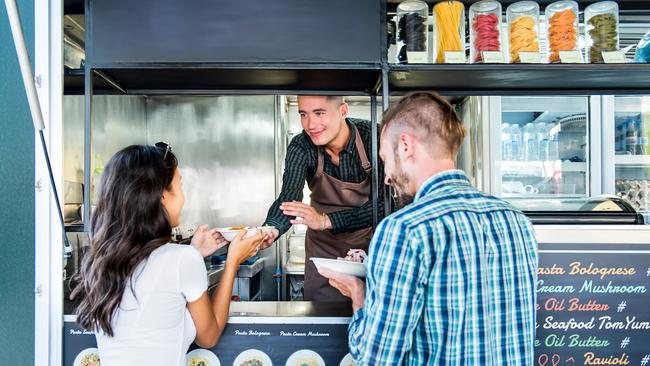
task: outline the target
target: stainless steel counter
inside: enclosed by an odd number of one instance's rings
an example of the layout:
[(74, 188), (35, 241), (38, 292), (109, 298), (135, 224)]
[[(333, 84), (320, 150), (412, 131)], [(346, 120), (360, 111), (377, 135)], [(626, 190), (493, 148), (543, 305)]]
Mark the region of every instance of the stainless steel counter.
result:
[(208, 288), (209, 288), (215, 285), (218, 285), (220, 281), (223, 274), (224, 268), (223, 266), (219, 266), (215, 267), (211, 267), (207, 269), (208, 281)]
[(345, 324), (349, 323), (352, 313), (351, 305), (347, 303), (295, 301), (297, 302), (232, 302), (228, 322), (233, 324), (242, 323), (255, 323), (280, 324), (285, 323), (298, 324), (302, 323), (309, 324), (323, 323), (332, 324)]

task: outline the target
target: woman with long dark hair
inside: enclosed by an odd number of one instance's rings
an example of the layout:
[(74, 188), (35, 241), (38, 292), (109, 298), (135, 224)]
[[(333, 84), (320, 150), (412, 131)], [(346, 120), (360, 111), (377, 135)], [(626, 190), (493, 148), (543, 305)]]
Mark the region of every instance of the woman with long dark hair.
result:
[(210, 230), (204, 225), (198, 228), (190, 245), (170, 244), (172, 229), (180, 224), (180, 214), (185, 200), (178, 163), (168, 144), (159, 143), (154, 146), (133, 145), (121, 150), (110, 159), (103, 174), (96, 207), (91, 220), (90, 247), (76, 276), (77, 284), (70, 297), (79, 302), (76, 310), (77, 321), (83, 328), (96, 332), (102, 366), (145, 365), (184, 365), (186, 353), (192, 341), (208, 349), (216, 344), (226, 324), (234, 279), (240, 263), (257, 253), (264, 238), (261, 230), (255, 237), (243, 239), (243, 233), (230, 243), (224, 271), (219, 287), (211, 301), (207, 294), (207, 273), (203, 259), (227, 243), (216, 230)]

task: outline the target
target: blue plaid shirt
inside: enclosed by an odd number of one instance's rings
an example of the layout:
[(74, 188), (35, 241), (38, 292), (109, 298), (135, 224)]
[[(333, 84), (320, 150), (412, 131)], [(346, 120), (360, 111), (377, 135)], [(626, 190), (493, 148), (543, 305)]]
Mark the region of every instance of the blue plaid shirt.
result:
[(536, 285), (538, 252), (532, 224), (522, 213), (503, 201), (475, 189), (461, 170), (451, 170), (432, 176), (420, 188), (413, 203), (384, 219), (374, 234), (369, 251), (365, 307), (355, 313), (349, 326), (350, 353), (359, 365), (532, 365), (534, 357)]

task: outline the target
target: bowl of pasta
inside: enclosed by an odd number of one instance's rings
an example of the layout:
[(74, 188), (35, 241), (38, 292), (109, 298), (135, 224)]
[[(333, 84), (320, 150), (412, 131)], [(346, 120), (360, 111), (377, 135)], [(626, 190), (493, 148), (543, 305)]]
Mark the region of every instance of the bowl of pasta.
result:
[(199, 348), (194, 350), (190, 352), (186, 355), (186, 360), (187, 366), (220, 366), (220, 362), (215, 354), (208, 350)]

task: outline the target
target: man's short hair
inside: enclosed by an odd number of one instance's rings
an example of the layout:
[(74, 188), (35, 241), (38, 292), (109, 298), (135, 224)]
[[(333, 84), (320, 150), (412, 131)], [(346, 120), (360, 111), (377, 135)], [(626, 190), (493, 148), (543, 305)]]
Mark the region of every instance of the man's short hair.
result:
[[(410, 132), (422, 143), (429, 147), (431, 153), (440, 152), (441, 147), (455, 156), (458, 152), (466, 134), (466, 130), (452, 105), (438, 94), (433, 92), (414, 92), (408, 94), (384, 113), (381, 128), (382, 133), (391, 133), (396, 140), (401, 132)], [(395, 140), (393, 146), (397, 146)]]
[(326, 97), (328, 102), (332, 102), (338, 105), (343, 105), (341, 104), (345, 103), (345, 98), (342, 96), (328, 96)]

